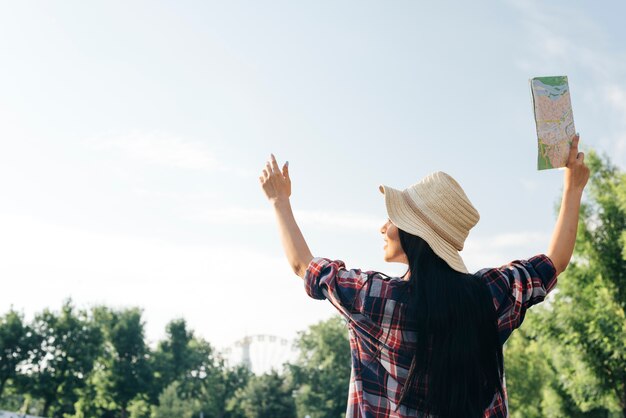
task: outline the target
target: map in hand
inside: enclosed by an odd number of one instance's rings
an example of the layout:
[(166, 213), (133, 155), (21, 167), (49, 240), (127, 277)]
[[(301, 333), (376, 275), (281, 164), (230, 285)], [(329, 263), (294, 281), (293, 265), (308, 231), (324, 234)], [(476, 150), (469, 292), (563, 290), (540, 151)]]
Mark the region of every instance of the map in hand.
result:
[(530, 79), (538, 141), (538, 170), (564, 167), (566, 164), (571, 142), (575, 134), (575, 130), (567, 76), (552, 76), (548, 77), (538, 77)]

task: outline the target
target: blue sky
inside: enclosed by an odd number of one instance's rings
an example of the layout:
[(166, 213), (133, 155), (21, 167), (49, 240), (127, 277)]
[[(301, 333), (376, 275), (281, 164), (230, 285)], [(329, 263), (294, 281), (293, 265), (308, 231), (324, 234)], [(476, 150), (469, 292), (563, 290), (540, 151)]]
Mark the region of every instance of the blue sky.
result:
[(144, 307), (148, 338), (161, 339), (166, 322), (183, 315), (197, 333), (222, 348), (246, 334), (269, 334), (287, 337), (334, 313), (329, 304), (308, 299), (299, 278), (292, 274), (282, 252), (273, 214), (257, 180), (271, 151), (281, 163), (289, 159), (293, 184), (292, 207), (314, 255), (344, 260), (348, 267), (402, 274), (402, 265), (383, 263), (383, 242), (378, 228), (387, 220), (379, 183), (404, 189), (434, 170), (447, 171), (459, 181), (482, 216), (462, 252), (469, 269), (498, 265), (547, 250), (564, 172), (536, 170), (536, 141), (528, 81), (529, 77), (568, 74), (576, 125), (584, 148), (594, 147), (621, 167), (626, 165), (626, 36), (620, 17), (626, 15), (624, 2), (602, 2), (602, 7), (583, 1), (513, 1), (464, 2), (370, 1), (88, 2), (0, 2), (0, 271), (3, 287), (0, 302), (6, 312), (11, 305), (30, 316), (46, 307), (56, 308), (70, 295), (82, 308), (97, 304)]

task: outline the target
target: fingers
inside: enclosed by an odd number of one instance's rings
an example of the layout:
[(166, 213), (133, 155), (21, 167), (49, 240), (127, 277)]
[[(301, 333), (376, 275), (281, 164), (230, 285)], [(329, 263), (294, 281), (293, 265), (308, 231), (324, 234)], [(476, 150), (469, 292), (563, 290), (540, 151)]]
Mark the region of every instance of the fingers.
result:
[(571, 143), (570, 148), (568, 159), (568, 162), (574, 162), (577, 158), (579, 153), (578, 150), (579, 138), (579, 134), (577, 133), (573, 138)]
[(281, 171), (273, 154), (271, 154), (271, 158), (270, 163), (271, 161), (272, 170), (275, 172), (280, 173)]
[(288, 162), (286, 162), (284, 166), (282, 172), (279, 167), (274, 154), (270, 154), (270, 160), (266, 162), (265, 168), (263, 170), (263, 176), (260, 176), (259, 178), (261, 182), (268, 180), (273, 174), (283, 174), (287, 179), (289, 174), (288, 169)]
[(584, 162), (584, 158), (585, 156), (584, 152), (578, 152), (576, 158), (576, 160), (580, 161), (581, 163)]

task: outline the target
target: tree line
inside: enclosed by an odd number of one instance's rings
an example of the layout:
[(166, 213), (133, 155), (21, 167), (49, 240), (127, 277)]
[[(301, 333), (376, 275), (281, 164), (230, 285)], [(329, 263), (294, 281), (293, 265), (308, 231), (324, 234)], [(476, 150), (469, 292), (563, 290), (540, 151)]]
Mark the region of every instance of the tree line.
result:
[[(185, 418), (200, 417), (239, 418), (343, 417), (345, 413), (351, 361), (346, 325), (339, 316), (321, 322), (300, 333), (296, 341), (300, 357), (280, 369), (256, 377), (243, 366), (229, 366), (208, 342), (195, 335), (182, 318), (167, 324), (165, 339), (152, 348), (146, 343), (141, 310), (137, 308), (117, 310), (102, 306), (87, 310), (78, 309), (68, 300), (58, 312), (44, 310), (27, 323), (19, 312), (11, 310), (0, 318), (0, 408), (56, 418)], [(591, 151), (586, 159), (592, 173), (581, 212), (576, 248), (571, 265), (559, 277), (559, 284), (547, 301), (530, 309), (522, 325), (505, 344), (505, 368), (511, 416), (515, 418), (591, 418), (626, 417), (626, 174)]]
[(0, 318), (0, 409), (56, 418), (165, 418), (219, 417), (223, 418), (321, 416), (340, 416), (345, 410), (350, 364), (346, 324), (338, 316), (320, 323), (299, 334), (296, 344), (300, 351), (299, 359), (261, 376), (255, 376), (244, 366), (227, 364), (210, 343), (195, 335), (183, 319), (172, 320), (166, 327), (166, 337), (153, 349), (146, 342), (141, 310), (137, 308), (115, 310), (101, 305), (86, 311), (78, 308), (68, 300), (59, 311), (44, 310), (27, 323), (22, 314), (12, 309)]

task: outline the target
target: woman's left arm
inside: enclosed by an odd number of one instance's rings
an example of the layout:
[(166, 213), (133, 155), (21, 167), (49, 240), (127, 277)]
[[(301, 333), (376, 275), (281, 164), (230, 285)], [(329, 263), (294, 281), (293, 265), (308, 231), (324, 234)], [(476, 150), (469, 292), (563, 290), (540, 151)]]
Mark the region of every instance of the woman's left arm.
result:
[(266, 167), (263, 171), (263, 175), (258, 178), (267, 197), (274, 209), (278, 223), (280, 238), (286, 255), (291, 267), (296, 274), (302, 278), (304, 278), (306, 270), (313, 257), (311, 252), (297, 224), (292, 211), (289, 198), (291, 194), (291, 182), (288, 169), (288, 163), (284, 164), (282, 172), (279, 168), (276, 159), (272, 153), (270, 161), (266, 162)]

